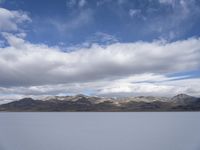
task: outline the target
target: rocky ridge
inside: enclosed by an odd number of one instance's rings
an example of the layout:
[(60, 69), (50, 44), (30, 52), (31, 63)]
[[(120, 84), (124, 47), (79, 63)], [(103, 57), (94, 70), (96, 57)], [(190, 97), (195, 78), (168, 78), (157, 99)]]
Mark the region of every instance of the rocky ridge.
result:
[(200, 111), (200, 98), (194, 97), (184, 94), (180, 94), (175, 96), (171, 98), (164, 97), (142, 96), (134, 97), (114, 98), (110, 98), (94, 96), (88, 96), (79, 94), (74, 96), (50, 96), (39, 99), (25, 98), (5, 104), (0, 105), (0, 111), (92, 111), (96, 112), (103, 111), (101, 112), (108, 111), (145, 111)]

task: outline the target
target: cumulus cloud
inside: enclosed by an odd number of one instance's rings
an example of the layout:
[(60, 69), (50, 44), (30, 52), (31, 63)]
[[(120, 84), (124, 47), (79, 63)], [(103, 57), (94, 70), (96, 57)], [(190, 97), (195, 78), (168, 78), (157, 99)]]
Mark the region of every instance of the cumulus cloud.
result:
[(24, 12), (20, 11), (12, 11), (2, 8), (0, 8), (0, 31), (18, 31), (19, 29), (18, 25), (28, 21), (32, 21), (31, 20), (28, 15)]
[(26, 86), (50, 84), (68, 83), (79, 82), (84, 82), (115, 78), (130, 75), (148, 73), (157, 73), (161, 74), (166, 73), (172, 73), (197, 69), (199, 69), (200, 65), (199, 61), (200, 55), (200, 38), (191, 38), (187, 40), (180, 41), (169, 43), (165, 43), (157, 41), (153, 42), (120, 43), (116, 43), (102, 47), (101, 45), (95, 44), (88, 48), (80, 48), (74, 51), (68, 52), (64, 52), (57, 47), (49, 47), (43, 44), (33, 44), (11, 34), (5, 33), (7, 34), (3, 34), (9, 44), (9, 47), (0, 48), (0, 66), (1, 70), (0, 79), (0, 84), (3, 86)]

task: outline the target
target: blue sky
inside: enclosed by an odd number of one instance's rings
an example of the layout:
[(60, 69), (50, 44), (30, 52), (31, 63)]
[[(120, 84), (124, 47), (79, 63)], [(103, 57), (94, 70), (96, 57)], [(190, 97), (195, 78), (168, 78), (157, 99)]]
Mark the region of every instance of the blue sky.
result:
[(1, 95), (22, 95), (46, 95), (73, 94), (82, 93), (96, 95), (172, 95), (182, 92), (193, 95), (199, 95), (200, 87), (196, 84), (199, 80), (200, 70), (200, 65), (199, 61), (200, 55), (200, 46), (199, 42), (200, 30), (200, 1), (196, 0), (61, 0), (57, 1), (51, 0), (0, 0), (0, 66), (2, 70), (0, 77), (0, 89)]
[(27, 12), (32, 19), (31, 23), (25, 25), (28, 33), (26, 38), (30, 41), (36, 43), (46, 43), (49, 45), (56, 45), (59, 43), (63, 43), (68, 45), (86, 42), (94, 37), (98, 33), (104, 33), (113, 36), (121, 42), (132, 42), (140, 40), (146, 41), (150, 41), (163, 38), (169, 40), (176, 40), (183, 39), (194, 36), (199, 36), (200, 32), (198, 28), (200, 21), (199, 9), (200, 3), (199, 1), (191, 0), (187, 1), (182, 0), (103, 0), (89, 1), (85, 0), (80, 1), (78, 0), (59, 0), (59, 2), (55, 2), (54, 0), (45, 0), (41, 1), (33, 0), (12, 0), (2, 2), (1, 6), (10, 10), (19, 10)]

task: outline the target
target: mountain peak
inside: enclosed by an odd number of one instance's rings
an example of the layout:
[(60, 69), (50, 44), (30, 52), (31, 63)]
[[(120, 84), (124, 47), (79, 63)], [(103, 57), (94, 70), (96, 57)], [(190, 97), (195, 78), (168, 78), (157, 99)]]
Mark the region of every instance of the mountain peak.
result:
[(177, 95), (173, 97), (171, 98), (173, 99), (181, 99), (192, 98), (194, 97), (189, 95), (182, 93)]
[(196, 101), (197, 99), (198, 98), (185, 94), (179, 94), (177, 95), (171, 98), (173, 99), (170, 99), (174, 102), (182, 105), (186, 105)]

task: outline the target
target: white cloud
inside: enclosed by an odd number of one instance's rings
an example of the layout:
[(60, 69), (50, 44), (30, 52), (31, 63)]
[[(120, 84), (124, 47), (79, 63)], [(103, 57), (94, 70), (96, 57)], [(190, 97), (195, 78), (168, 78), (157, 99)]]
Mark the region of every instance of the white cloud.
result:
[(31, 21), (31, 20), (28, 15), (24, 12), (20, 11), (12, 11), (2, 8), (0, 8), (0, 31), (18, 31), (19, 29), (18, 25), (23, 23), (27, 21)]
[(50, 84), (78, 83), (82, 82), (95, 81), (106, 79), (113, 80), (113, 78), (120, 78), (135, 74), (154, 73), (158, 74), (169, 73), (199, 69), (200, 65), (199, 59), (200, 57), (200, 38), (191, 38), (187, 40), (173, 42), (171, 43), (164, 43), (157, 41), (151, 42), (121, 43), (116, 43), (101, 47), (100, 45), (94, 44), (88, 48), (80, 48), (70, 52), (64, 52), (57, 47), (49, 47), (43, 44), (32, 44), (22, 39), (11, 34), (3, 33), (10, 46), (4, 48), (0, 48), (0, 66), (1, 70), (0, 79), (0, 84), (3, 86), (28, 86)]
[(200, 86), (198, 83), (200, 82), (200, 78), (185, 78), (184, 76), (180, 77), (168, 77), (163, 75), (155, 74), (143, 74), (141, 75), (137, 75), (126, 78), (115, 80), (109, 83), (99, 91), (99, 94), (106, 95), (120, 95), (124, 96), (131, 95), (142, 95), (163, 96), (173, 96), (182, 93), (184, 93), (195, 96), (200, 96)]
[[(124, 95), (122, 96), (131, 95), (146, 95), (161, 96), (170, 96), (174, 95), (174, 91), (175, 87), (171, 86), (162, 85), (158, 85), (151, 83), (120, 83), (122, 84), (117, 83), (110, 86), (101, 89), (100, 94), (107, 95)], [(173, 90), (173, 94), (171, 93)]]
[[(174, 78), (163, 76), (165, 75), (153, 74), (139, 74), (134, 76), (124, 77), (120, 79), (106, 80), (102, 80), (90, 82), (85, 82), (61, 84), (49, 85), (34, 86), (22, 87), (24, 86), (16, 87), (5, 87), (0, 88), (0, 92), (4, 94), (4, 98), (9, 99), (21, 97), (25, 97), (29, 96), (34, 97), (38, 97), (46, 95), (71, 95), (79, 93), (85, 93), (85, 91), (92, 91), (94, 95), (113, 96), (133, 96), (137, 95), (168, 96), (173, 96), (180, 93), (184, 93), (189, 94), (195, 96), (200, 96), (200, 87), (198, 83), (200, 82), (200, 78), (191, 78), (193, 79), (179, 77), (181, 78), (174, 81)], [(14, 95), (10, 95), (11, 92)]]
[(2, 34), (7, 41), (9, 45), (13, 46), (12, 47), (17, 49), (24, 48), (25, 41), (21, 38), (9, 33), (3, 32)]
[(134, 17), (138, 15), (140, 15), (141, 11), (140, 9), (130, 9), (129, 11), (129, 15), (132, 17)]

